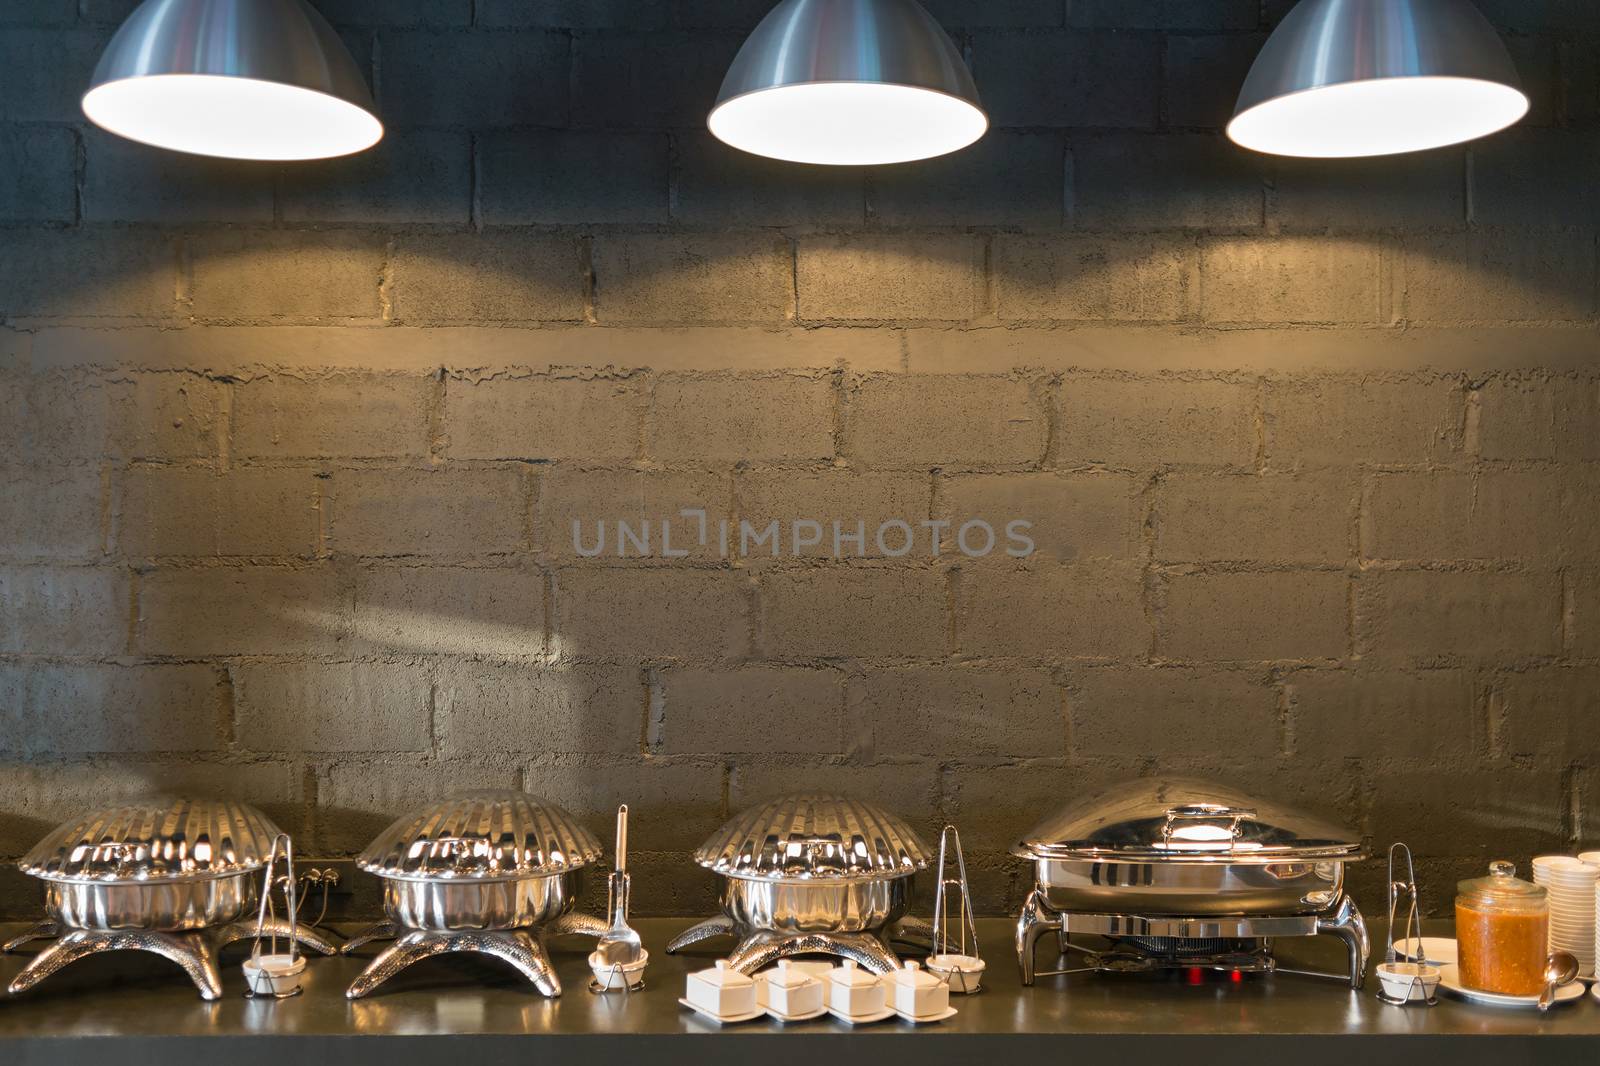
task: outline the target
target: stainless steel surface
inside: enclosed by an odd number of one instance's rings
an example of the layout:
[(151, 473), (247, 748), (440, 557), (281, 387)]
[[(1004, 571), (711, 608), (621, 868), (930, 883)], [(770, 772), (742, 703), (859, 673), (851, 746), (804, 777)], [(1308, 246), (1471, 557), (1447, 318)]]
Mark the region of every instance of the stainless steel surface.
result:
[[(1074, 803), (1043, 820), (1013, 848), (1014, 853), (1033, 860), (1036, 884), (1023, 905), (1015, 930), (1015, 945), (1024, 985), (1036, 978), (1035, 950), (1040, 937), (1053, 931), (1066, 947), (1068, 934), (1082, 932), (1116, 938), (1174, 938), (1192, 940), (1257, 940), (1325, 934), (1339, 938), (1347, 948), (1347, 978), (1359, 989), (1370, 950), (1363, 917), (1344, 891), (1344, 863), (1365, 855), (1356, 835), (1286, 806), (1262, 802), (1234, 790), (1194, 780), (1155, 778), (1127, 784)], [(1270, 951), (1264, 948), (1256, 968), (1273, 969)], [(1227, 965), (1244, 965), (1230, 948)]]
[(18, 863), (25, 874), (53, 882), (113, 883), (151, 883), (199, 881), (260, 870), (280, 830), (264, 814), (249, 805), (223, 800), (197, 799), (164, 799), (103, 809), (60, 825), (36, 844)]
[(527, 794), (513, 791), (480, 791), (459, 794), (397, 819), (362, 852), (357, 863), (363, 870), (387, 879), (462, 881), (512, 880), (568, 872), (594, 863), (603, 853), (598, 839), (564, 809)]
[[(1424, 77), (1466, 79), (1495, 83), (1520, 91), (1521, 81), (1504, 42), (1471, 0), (1303, 0), (1286, 16), (1261, 49), (1241, 89), (1235, 109), (1235, 118), (1269, 101), (1318, 88), (1374, 80)], [(1487, 128), (1467, 138), (1493, 131)]]
[(626, 804), (619, 806), (616, 824), (614, 867), (608, 881), (608, 909), (611, 921), (605, 933), (600, 937), (595, 950), (596, 957), (606, 965), (628, 967), (637, 962), (642, 955), (642, 944), (638, 933), (627, 924), (631, 883), (626, 867), (628, 809)]
[(146, 0), (123, 23), (106, 48), (91, 79), (90, 89), (121, 79), (174, 74), (194, 74), (244, 78), (281, 83), (334, 96), (372, 114), (377, 111), (363, 75), (341, 40), (320, 14), (306, 0)]
[(245, 914), (257, 898), (254, 874), (242, 873), (200, 880), (147, 883), (105, 883), (46, 881), (44, 908), (59, 923), (73, 929), (111, 931), (142, 929), (165, 932), (189, 931), (231, 922)]
[(1344, 880), (1344, 864), (1336, 861), (1219, 864), (1179, 862), (1104, 862), (1040, 859), (1034, 862), (1036, 883), (1051, 907), (1058, 910), (1125, 911), (1142, 914), (1191, 916), (1269, 914), (1313, 914), (1324, 910), (1339, 896)]
[(779, 797), (741, 812), (718, 829), (695, 853), (695, 862), (725, 876), (745, 879), (795, 881), (875, 880), (908, 876), (928, 866), (930, 850), (904, 819), (876, 805), (846, 796), (824, 793), (799, 793)]
[(914, 874), (928, 865), (928, 850), (914, 830), (897, 816), (870, 803), (834, 794), (805, 793), (783, 796), (751, 808), (725, 823), (695, 854), (696, 862), (725, 876), (721, 892), (722, 916), (691, 928), (668, 945), (669, 953), (725, 933), (738, 939), (729, 963), (747, 974), (779, 958), (798, 953), (823, 953), (851, 959), (884, 973), (899, 965), (888, 943), (891, 928), (905, 912), (911, 898)]
[(725, 77), (716, 101), (719, 105), (741, 95), (777, 87), (820, 82), (875, 82), (924, 88), (957, 97), (981, 109), (978, 93), (968, 68), (948, 35), (916, 0), (783, 0), (768, 14), (746, 40)]
[(412, 930), (458, 931), (499, 930), (530, 927), (553, 920), (571, 909), (582, 890), (582, 871), (563, 874), (525, 877), (517, 880), (465, 881), (383, 879), (383, 909), (395, 925)]
[[(105, 952), (131, 950), (154, 953), (178, 965), (190, 978), (204, 1000), (213, 1001), (222, 996), (222, 984), (216, 961), (222, 948), (237, 941), (253, 938), (259, 930), (256, 922), (242, 921), (203, 929), (175, 932), (146, 929), (105, 930), (97, 929), (68, 929), (35, 956), (7, 986), (12, 995), (21, 994), (71, 963)], [(286, 920), (268, 918), (262, 927), (267, 933), (293, 939), (325, 955), (335, 954), (335, 946), (313, 930), (294, 926)]]
[[(1040, 978), (1035, 989), (1023, 989), (1015, 968), (990, 966), (982, 993), (961, 1002), (959, 1015), (931, 1028), (889, 1023), (863, 1031), (826, 1017), (799, 1029), (766, 1019), (724, 1030), (677, 1005), (686, 974), (711, 964), (707, 951), (668, 958), (663, 945), (686, 924), (682, 919), (635, 919), (651, 954), (652, 978), (629, 998), (569, 995), (553, 1001), (535, 994), (520, 974), (502, 964), (436, 961), (392, 979), (380, 995), (348, 1002), (344, 992), (367, 959), (313, 959), (305, 974), (305, 994), (273, 1010), (232, 993), (213, 1005), (198, 1004), (188, 979), (155, 957), (123, 951), (59, 974), (22, 999), (0, 1002), (0, 1062), (57, 1066), (150, 1066), (222, 1055), (239, 1064), (338, 1063), (342, 1066), (450, 1066), (531, 1062), (650, 1063), (654, 1066), (814, 1066), (822, 1058), (958, 1066), (994, 1060), (1225, 1063), (1290, 1058), (1299, 1066), (1403, 1062), (1410, 1066), (1593, 1066), (1600, 1051), (1600, 1004), (1591, 999), (1548, 1012), (1499, 1010), (1447, 998), (1431, 1012), (1398, 1011), (1327, 982), (1272, 975), (1108, 979), (1093, 975)], [(1281, 967), (1332, 970), (1344, 953), (1328, 938), (1289, 938), (1275, 950)], [(569, 990), (589, 978), (585, 943), (550, 939), (547, 952), (555, 973)], [(978, 930), (987, 943), (1007, 938), (1006, 921), (984, 918)], [(0, 955), (0, 984), (14, 974), (24, 959)], [(1449, 922), (1428, 922), (1425, 936), (1450, 936)], [(0, 940), (22, 930), (0, 925)]]
[(721, 901), (723, 912), (742, 929), (786, 934), (871, 932), (884, 928), (905, 913), (912, 895), (912, 878), (902, 877), (876, 881), (807, 882), (755, 881), (730, 877), (722, 884)]
[(1107, 860), (1147, 860), (1171, 863), (1276, 863), (1330, 859), (1350, 861), (1365, 857), (1359, 835), (1289, 806), (1256, 800), (1236, 790), (1193, 779), (1158, 777), (1135, 780), (1073, 802), (1040, 821), (1012, 848), (1014, 854), (1028, 859)]

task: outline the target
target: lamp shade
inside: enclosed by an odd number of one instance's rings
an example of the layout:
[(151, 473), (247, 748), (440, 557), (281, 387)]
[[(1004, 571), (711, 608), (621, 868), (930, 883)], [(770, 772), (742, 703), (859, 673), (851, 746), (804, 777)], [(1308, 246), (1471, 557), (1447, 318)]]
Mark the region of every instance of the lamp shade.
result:
[(1504, 42), (1470, 0), (1301, 0), (1268, 39), (1245, 81), (1227, 135), (1239, 145), (1262, 152), (1303, 157), (1377, 156), (1433, 148), (1475, 139), (1516, 123), (1530, 106)]
[(253, 160), (303, 160), (345, 155), (370, 147), (384, 135), (372, 98), (359, 68), (333, 29), (305, 0), (145, 0), (120, 27), (103, 53), (81, 107), (94, 124), (134, 141), (190, 153)]
[(732, 146), (758, 155), (798, 162), (845, 165), (895, 163), (937, 156), (963, 148), (980, 138), (989, 126), (969, 70), (948, 35), (916, 0), (782, 0), (751, 33), (729, 69), (708, 122), (712, 134)]

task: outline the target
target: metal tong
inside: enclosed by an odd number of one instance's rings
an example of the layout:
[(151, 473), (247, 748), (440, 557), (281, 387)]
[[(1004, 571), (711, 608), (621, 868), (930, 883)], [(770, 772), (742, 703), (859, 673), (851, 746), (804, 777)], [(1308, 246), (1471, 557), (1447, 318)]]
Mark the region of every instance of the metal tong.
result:
[[(939, 845), (938, 874), (933, 917), (932, 955), (956, 954), (967, 957), (978, 957), (979, 949), (968, 878), (958, 831), (954, 825), (946, 825), (941, 832)], [(959, 950), (952, 953), (948, 927), (949, 918), (946, 894), (948, 886), (958, 886), (960, 895)], [(958, 877), (952, 879), (947, 876), (947, 847), (953, 842)]]

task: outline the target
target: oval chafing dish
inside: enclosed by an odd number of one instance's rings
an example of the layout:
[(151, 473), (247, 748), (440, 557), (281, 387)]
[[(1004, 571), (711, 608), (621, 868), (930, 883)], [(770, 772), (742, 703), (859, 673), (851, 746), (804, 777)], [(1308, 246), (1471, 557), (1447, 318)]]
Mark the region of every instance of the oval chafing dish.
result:
[(1025, 983), (1033, 983), (1033, 948), (1040, 934), (1053, 928), (1065, 936), (1076, 931), (1112, 936), (1147, 935), (1173, 939), (1264, 940), (1271, 936), (1328, 933), (1344, 938), (1352, 956), (1352, 981), (1358, 988), (1369, 947), (1362, 918), (1344, 891), (1345, 864), (1367, 855), (1358, 836), (1328, 822), (1280, 804), (1258, 801), (1231, 789), (1192, 779), (1154, 778), (1132, 782), (1068, 805), (1040, 821), (1011, 850), (1034, 865), (1034, 885), (1018, 923), (1017, 945)]
[[(215, 955), (224, 945), (256, 935), (256, 920), (245, 918), (257, 900), (257, 874), (264, 866), (279, 828), (253, 806), (224, 800), (170, 799), (106, 808), (60, 825), (31, 849), (18, 864), (22, 871), (44, 882), (44, 903), (50, 918), (4, 946), (9, 951), (35, 938), (56, 938), (11, 981), (12, 993), (24, 991), (72, 961), (107, 950), (136, 949), (160, 954), (184, 968), (207, 1001), (222, 995)], [(334, 946), (302, 925), (295, 934), (303, 943), (326, 954)], [(289, 936), (290, 922), (268, 918), (264, 931)]]
[(397, 819), (359, 855), (358, 866), (382, 880), (386, 921), (345, 943), (344, 953), (380, 937), (397, 937), (347, 989), (349, 998), (363, 997), (413, 962), (444, 952), (475, 952), (500, 958), (517, 968), (546, 996), (559, 996), (562, 990), (544, 949), (543, 936), (547, 932), (599, 935), (606, 925), (597, 918), (571, 913), (582, 887), (583, 869), (602, 856), (600, 841), (563, 808), (516, 790), (460, 793)]
[(878, 806), (851, 797), (822, 793), (784, 795), (747, 810), (724, 824), (695, 853), (695, 862), (721, 876), (721, 915), (684, 931), (667, 946), (670, 953), (719, 935), (734, 935), (739, 941), (728, 960), (731, 967), (750, 974), (780, 958), (802, 954), (828, 954), (850, 959), (883, 974), (899, 967), (888, 940), (909, 908), (915, 874), (929, 864), (929, 851), (919, 836), (904, 820)]

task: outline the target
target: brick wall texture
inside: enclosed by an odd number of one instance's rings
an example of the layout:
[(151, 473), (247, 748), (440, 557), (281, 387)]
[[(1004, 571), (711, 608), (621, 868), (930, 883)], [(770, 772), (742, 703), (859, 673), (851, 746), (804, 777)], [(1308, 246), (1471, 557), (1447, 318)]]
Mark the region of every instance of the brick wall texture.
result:
[[(127, 1), (33, 0), (0, 12), (0, 859), (87, 805), (162, 787), (228, 792), (260, 803), (319, 855), (350, 855), (404, 807), (461, 786), (520, 786), (569, 806), (605, 834), (616, 802), (633, 805), (639, 911), (683, 914), (711, 907), (709, 880), (686, 853), (729, 813), (778, 790), (820, 785), (876, 797), (929, 830), (959, 824), (984, 911), (1014, 909), (1026, 876), (1006, 847), (1043, 808), (1128, 776), (1181, 770), (1343, 817), (1379, 845), (1403, 838), (1422, 856), (1433, 899), (1489, 858), (1600, 843), (1600, 306), (1600, 6), (1544, 0), (1482, 0), (1510, 44), (1534, 102), (1526, 124), (1473, 146), (1370, 162), (1278, 161), (1234, 149), (1220, 133), (1240, 79), (1286, 1), (929, 0), (970, 61), (996, 127), (972, 150), (923, 164), (850, 171), (786, 166), (742, 156), (709, 139), (702, 121), (725, 67), (768, 0), (318, 0), (373, 80), (390, 132), (373, 153), (294, 167), (224, 163), (149, 151), (87, 127), (76, 99)], [(584, 556), (567, 535), (574, 520), (669, 518), (685, 507), (718, 521), (1030, 519), (1037, 553), (968, 558), (945, 529), (942, 549), (833, 558), (827, 540), (794, 553), (693, 546), (685, 557)], [(1377, 909), (1379, 876), (1364, 869), (1362, 902)]]

